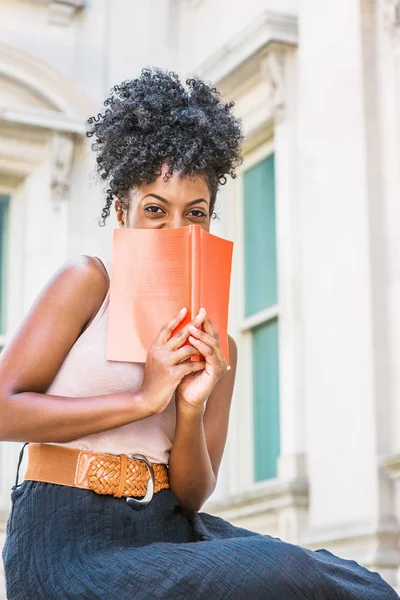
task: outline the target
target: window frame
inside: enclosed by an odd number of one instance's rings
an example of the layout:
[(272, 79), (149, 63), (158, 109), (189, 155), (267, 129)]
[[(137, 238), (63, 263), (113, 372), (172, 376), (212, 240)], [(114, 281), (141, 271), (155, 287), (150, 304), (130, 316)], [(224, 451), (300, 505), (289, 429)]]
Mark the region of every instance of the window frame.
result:
[[(9, 340), (14, 330), (20, 322), (23, 314), (23, 278), (24, 272), (23, 267), (25, 252), (25, 199), (21, 183), (24, 181), (20, 177), (9, 175), (0, 172), (0, 194), (9, 197), (8, 230), (7, 267), (8, 278), (7, 285), (7, 290), (5, 296), (5, 309), (6, 317), (4, 334), (0, 334), (0, 352)], [(16, 274), (11, 279), (10, 275), (11, 273)]]
[[(229, 470), (230, 496), (272, 487), (276, 484), (278, 477), (260, 481), (256, 481), (254, 477), (254, 442), (253, 409), (252, 352), (252, 331), (254, 327), (264, 324), (276, 319), (280, 320), (281, 312), (279, 301), (274, 305), (258, 312), (248, 317), (245, 316), (245, 275), (244, 236), (244, 173), (275, 152), (275, 144), (272, 135), (267, 140), (244, 155), (243, 163), (238, 169), (232, 192), (233, 206), (229, 216), (229, 228), (236, 242), (235, 247), (236, 272), (234, 276), (236, 284), (232, 291), (237, 292), (237, 297), (233, 299), (232, 316), (235, 320), (240, 357), (240, 361), (235, 388), (234, 411), (232, 415), (232, 425), (229, 440), (230, 455)], [(241, 474), (241, 478), (237, 477), (238, 469)], [(277, 255), (279, 239), (277, 235)], [(278, 375), (280, 383), (281, 369)]]
[(257, 326), (264, 324), (276, 318), (279, 320), (280, 307), (279, 304), (279, 298), (276, 304), (255, 313), (248, 317), (245, 317), (245, 275), (244, 252), (244, 224), (243, 220), (244, 204), (244, 173), (273, 154), (275, 150), (273, 140), (270, 140), (244, 157), (244, 161), (241, 167), (239, 176), (241, 188), (240, 208), (241, 222), (241, 252), (243, 256), (243, 262), (241, 270), (241, 278), (240, 319), (239, 328), (242, 333), (248, 332)]

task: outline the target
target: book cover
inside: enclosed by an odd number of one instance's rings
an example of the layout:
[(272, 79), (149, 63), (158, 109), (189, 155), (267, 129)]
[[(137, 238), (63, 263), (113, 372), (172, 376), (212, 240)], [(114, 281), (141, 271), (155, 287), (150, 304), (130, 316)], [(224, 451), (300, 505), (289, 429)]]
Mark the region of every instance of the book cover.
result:
[[(205, 308), (218, 333), (225, 358), (229, 367), (229, 355), (227, 331), (230, 282), (233, 247), (233, 242), (208, 233), (198, 225), (167, 229), (114, 228), (110, 282), (110, 298), (106, 356), (107, 360), (127, 362), (145, 362), (148, 351), (159, 331), (184, 305), (189, 312), (174, 333), (194, 318), (201, 307)], [(191, 359), (200, 359), (199, 354)]]

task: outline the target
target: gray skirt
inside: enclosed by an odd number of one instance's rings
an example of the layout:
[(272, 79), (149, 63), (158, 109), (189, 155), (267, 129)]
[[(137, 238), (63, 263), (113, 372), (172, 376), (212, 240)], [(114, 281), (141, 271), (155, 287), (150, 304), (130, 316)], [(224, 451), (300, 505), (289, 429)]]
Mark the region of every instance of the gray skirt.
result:
[(17, 481), (11, 493), (12, 509), (8, 519), (3, 557), (8, 600), (182, 600), (223, 600), (261, 599), (270, 600), (314, 599), (319, 600), (394, 600), (400, 597), (380, 576), (351, 561), (341, 559), (325, 550), (311, 551), (275, 538), (234, 526), (227, 521), (204, 512), (184, 511), (178, 498), (170, 489), (158, 492), (144, 510), (132, 509), (123, 498), (97, 494), (93, 491), (27, 480), (18, 486)]

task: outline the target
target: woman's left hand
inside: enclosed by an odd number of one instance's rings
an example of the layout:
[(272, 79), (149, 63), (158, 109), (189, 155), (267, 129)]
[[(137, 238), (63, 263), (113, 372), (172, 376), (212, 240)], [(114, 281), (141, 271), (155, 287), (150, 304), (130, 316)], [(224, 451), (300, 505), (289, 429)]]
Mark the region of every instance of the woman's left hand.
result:
[(227, 364), (220, 345), (218, 333), (212, 323), (204, 309), (200, 310), (204, 312), (203, 328), (204, 332), (191, 325), (189, 328), (191, 334), (188, 339), (189, 343), (199, 350), (199, 354), (203, 355), (205, 360), (205, 369), (192, 373), (184, 377), (176, 389), (176, 402), (190, 408), (203, 408), (205, 402), (210, 395), (219, 379), (227, 370)]

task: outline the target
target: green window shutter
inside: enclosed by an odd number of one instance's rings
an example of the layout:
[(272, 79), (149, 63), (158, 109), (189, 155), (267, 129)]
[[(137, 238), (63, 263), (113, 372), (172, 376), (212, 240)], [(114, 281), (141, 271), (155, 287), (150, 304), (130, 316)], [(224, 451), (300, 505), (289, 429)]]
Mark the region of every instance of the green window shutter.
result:
[[(245, 317), (251, 316), (277, 304), (278, 300), (277, 283), (276, 232), (275, 202), (275, 180), (274, 155), (271, 155), (244, 173), (244, 242), (245, 276)], [(277, 473), (277, 461), (280, 451), (279, 394), (279, 326), (277, 318), (273, 318), (252, 328), (252, 360), (254, 459), (254, 481), (260, 481), (276, 477)]]
[(253, 329), (253, 419), (254, 441), (254, 480), (258, 481), (276, 477), (277, 473), (277, 459), (280, 453), (279, 418), (279, 375), (278, 352), (278, 320), (274, 319)]
[(0, 195), (0, 334), (4, 335), (6, 332), (6, 296), (7, 274), (7, 260), (8, 238), (8, 228), (9, 206), (9, 196)]
[(274, 155), (271, 155), (247, 171), (244, 176), (244, 226), (245, 248), (245, 315), (249, 316), (277, 303), (277, 276), (276, 251), (275, 198)]

